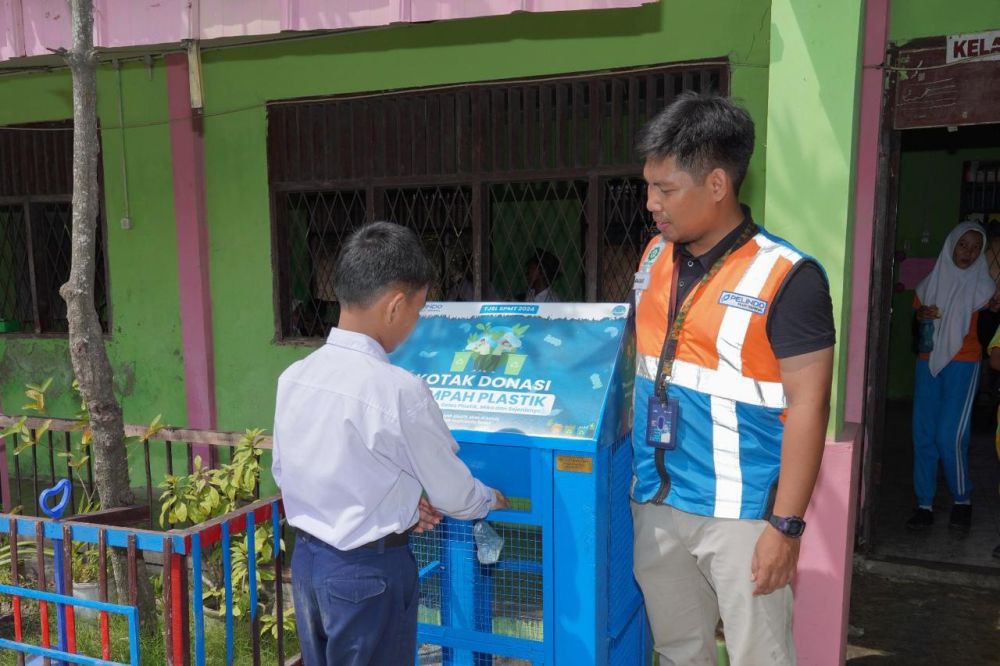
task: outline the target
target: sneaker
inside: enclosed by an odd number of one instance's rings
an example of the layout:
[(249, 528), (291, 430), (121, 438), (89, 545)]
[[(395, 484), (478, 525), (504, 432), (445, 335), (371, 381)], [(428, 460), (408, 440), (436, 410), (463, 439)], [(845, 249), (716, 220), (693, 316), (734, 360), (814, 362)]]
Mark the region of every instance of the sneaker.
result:
[(992, 557), (1000, 559), (1000, 545), (997, 545), (992, 552)]
[(971, 505), (967, 504), (955, 504), (952, 508), (949, 521), (949, 528), (953, 529), (962, 533), (966, 534), (970, 531), (971, 525)]
[(906, 523), (906, 528), (915, 531), (920, 531), (928, 529), (933, 525), (934, 520), (933, 511), (922, 508), (916, 508), (912, 517)]

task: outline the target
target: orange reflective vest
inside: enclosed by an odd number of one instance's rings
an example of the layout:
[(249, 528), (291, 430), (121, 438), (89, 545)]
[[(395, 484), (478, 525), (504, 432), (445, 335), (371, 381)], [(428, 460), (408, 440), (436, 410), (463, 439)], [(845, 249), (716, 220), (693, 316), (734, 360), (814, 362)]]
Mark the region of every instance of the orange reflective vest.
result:
[(760, 230), (752, 238), (729, 255), (714, 278), (692, 288), (687, 298), (694, 299), (679, 337), (667, 391), (668, 398), (677, 399), (679, 411), (674, 450), (664, 452), (667, 480), (656, 469), (653, 448), (646, 443), (646, 425), (649, 399), (652, 394), (663, 343), (668, 330), (668, 314), (675, 259), (675, 247), (658, 236), (645, 249), (636, 283), (647, 287), (636, 291), (636, 356), (633, 500), (648, 503), (666, 480), (669, 490), (663, 502), (693, 514), (731, 518), (763, 518), (768, 514), (779, 471), (785, 399), (778, 363), (765, 330), (770, 308), (793, 268), (807, 257), (785, 241)]

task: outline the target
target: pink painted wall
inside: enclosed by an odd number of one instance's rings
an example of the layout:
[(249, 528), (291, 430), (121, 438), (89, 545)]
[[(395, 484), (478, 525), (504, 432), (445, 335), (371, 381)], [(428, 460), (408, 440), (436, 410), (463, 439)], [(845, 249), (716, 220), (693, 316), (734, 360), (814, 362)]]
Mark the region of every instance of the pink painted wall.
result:
[(793, 631), (800, 664), (812, 666), (838, 666), (845, 662), (857, 508), (860, 482), (860, 457), (864, 444), (862, 423), (867, 392), (865, 374), (871, 282), (871, 269), (882, 109), (883, 73), (881, 69), (887, 44), (891, 0), (867, 0), (865, 7), (864, 41), (855, 170), (851, 303), (846, 338), (848, 349), (845, 404), (845, 431), (836, 439), (827, 441), (819, 477), (806, 517), (809, 528), (804, 536), (794, 590)]
[(858, 461), (863, 430), (853, 423), (839, 439), (827, 441), (818, 481), (806, 515), (807, 529), (802, 542), (797, 574), (793, 584), (794, 595), (793, 630), (799, 664), (806, 666), (838, 666), (845, 661), (858, 486)]
[[(213, 430), (217, 424), (213, 331), (208, 251), (208, 237), (205, 201), (204, 150), (200, 122), (190, 107), (188, 62), (185, 54), (176, 53), (166, 56), (168, 105), (169, 109), (173, 187), (180, 296), (180, 314), (184, 355), (184, 376), (187, 412), (187, 426), (191, 428)], [(195, 451), (208, 464), (211, 460), (210, 447), (196, 444)]]
[(914, 257), (903, 260), (899, 265), (899, 281), (902, 285), (904, 289), (909, 290), (915, 289), (918, 283), (932, 271), (937, 259), (935, 257), (925, 258)]
[[(336, 0), (160, 0), (95, 0), (95, 44), (100, 48), (178, 43), (184, 39), (212, 39), (226, 37), (275, 34), (284, 31), (334, 30), (388, 25), (394, 23), (457, 19), (524, 12), (545, 12), (636, 7), (657, 0)], [(70, 46), (69, 10), (65, 0), (0, 0), (0, 60), (29, 56), (47, 55), (50, 49)]]
[(888, 39), (889, 10), (890, 0), (868, 0), (866, 6), (863, 63), (860, 97), (860, 111), (855, 175), (854, 236), (853, 241), (851, 303), (847, 337), (848, 351), (844, 421), (858, 423), (863, 420), (868, 323), (871, 281), (871, 267), (883, 86), (883, 72), (880, 66), (883, 62)]

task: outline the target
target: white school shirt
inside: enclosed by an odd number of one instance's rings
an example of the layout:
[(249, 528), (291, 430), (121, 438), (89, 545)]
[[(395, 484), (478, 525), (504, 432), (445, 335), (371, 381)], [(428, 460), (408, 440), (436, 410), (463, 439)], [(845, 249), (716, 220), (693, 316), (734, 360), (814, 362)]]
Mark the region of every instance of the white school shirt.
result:
[(529, 302), (544, 303), (558, 303), (563, 301), (560, 296), (552, 287), (548, 287), (538, 292), (529, 289), (526, 294), (525, 301)]
[(494, 506), (494, 492), (474, 477), (457, 455), (458, 448), (427, 385), (415, 375), (391, 364), (382, 346), (366, 335), (333, 328), (325, 345), (284, 371), (278, 381), (273, 437), (272, 475), (281, 489), (288, 523), (341, 550), (350, 550), (393, 533), (401, 533), (418, 522), (418, 501), (425, 490), (432, 505), (444, 513), (460, 519), (482, 518)]

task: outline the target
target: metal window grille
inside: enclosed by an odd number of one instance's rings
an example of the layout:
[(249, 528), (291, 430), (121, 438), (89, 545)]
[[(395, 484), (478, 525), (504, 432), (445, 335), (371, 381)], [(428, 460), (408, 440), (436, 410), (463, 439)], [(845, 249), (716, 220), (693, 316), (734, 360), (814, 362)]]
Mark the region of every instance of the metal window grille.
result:
[(489, 190), (489, 216), (492, 286), (496, 289), (492, 298), (503, 300), (534, 300), (535, 292), (543, 289), (549, 293), (543, 297), (561, 301), (585, 301), (585, 232), (589, 225), (586, 206), (588, 181), (551, 181), (522, 183), (507, 183), (491, 186)]
[[(68, 331), (66, 306), (58, 290), (68, 280), (71, 262), (72, 182), (72, 123), (68, 121), (0, 128), (0, 319), (4, 320), (6, 330), (16, 329), (28, 333), (64, 333)], [(95, 279), (95, 302), (103, 331), (108, 331), (110, 310), (108, 298), (104, 224), (99, 220), (97, 226), (97, 241)]]
[(626, 301), (633, 286), (634, 274), (646, 244), (655, 232), (645, 206), (646, 200), (646, 183), (641, 177), (603, 180), (603, 216), (601, 253), (601, 271), (602, 279), (599, 286), (599, 302), (615, 302)]
[[(10, 276), (0, 288), (0, 319), (16, 321), (23, 332), (46, 333), (68, 333), (67, 308), (58, 290), (68, 280), (71, 266), (71, 235), (72, 209), (70, 201), (45, 201), (41, 202), (0, 203), (0, 275)], [(107, 331), (109, 306), (107, 296), (103, 224), (97, 224), (97, 243), (95, 268), (95, 302), (103, 331)]]
[(376, 211), (376, 217), (393, 220), (414, 229), (436, 268), (437, 279), (428, 292), (428, 300), (474, 300), (474, 267), (472, 241), (472, 196), (470, 187), (456, 186), (433, 187), (385, 189), (375, 203), (383, 206)]
[[(417, 230), (438, 271), (429, 298), (448, 300), (516, 300), (550, 286), (549, 296), (564, 300), (609, 301), (626, 300), (640, 253), (655, 232), (645, 208), (645, 191), (632, 147), (638, 129), (683, 90), (728, 92), (728, 63), (719, 60), (612, 72), (271, 103), (268, 108), (268, 161), (273, 223), (276, 328), (278, 339), (322, 337), (337, 318), (336, 298), (322, 265), (334, 258), (344, 237), (362, 223), (386, 218)], [(541, 266), (543, 283), (528, 284)]]
[(980, 221), (986, 231), (989, 241), (983, 249), (992, 278), (1000, 284), (1000, 251), (995, 240), (1000, 232), (1000, 161), (968, 161), (963, 164), (961, 192), (961, 218)]
[(342, 243), (350, 232), (364, 223), (366, 216), (364, 193), (356, 190), (337, 190), (326, 192), (293, 192), (282, 194), (277, 206), (283, 219), (283, 224), (278, 225), (278, 245), (283, 249), (281, 268), (283, 272), (281, 282), (286, 286), (287, 308), (281, 311), (283, 332), (294, 337), (322, 337), (339, 316), (339, 309), (333, 289), (333, 268)]

